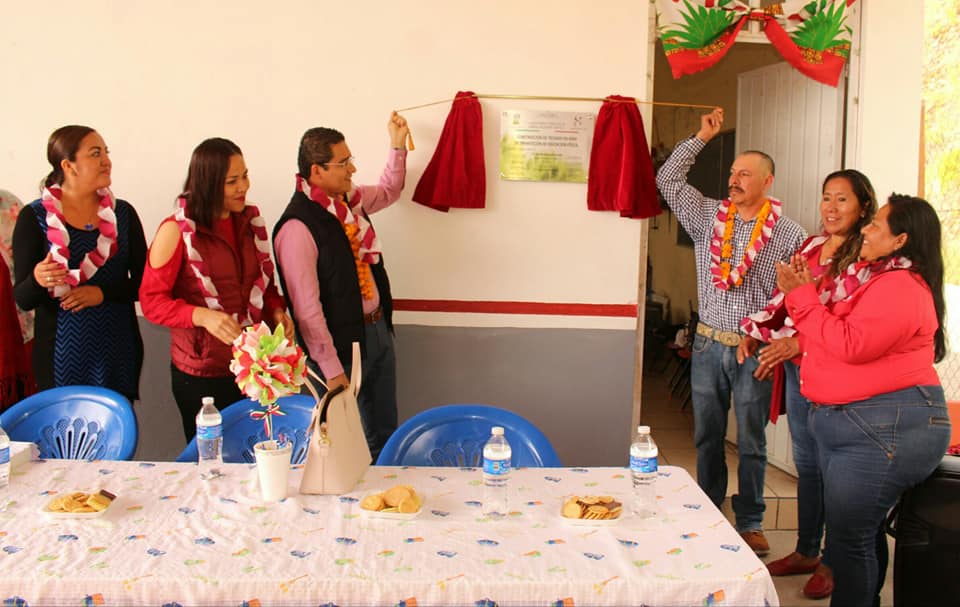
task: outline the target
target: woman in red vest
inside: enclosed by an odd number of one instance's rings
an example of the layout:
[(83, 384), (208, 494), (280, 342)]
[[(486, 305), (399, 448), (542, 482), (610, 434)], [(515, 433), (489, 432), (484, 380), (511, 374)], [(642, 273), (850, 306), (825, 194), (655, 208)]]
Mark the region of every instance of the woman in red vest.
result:
[(143, 314), (149, 321), (171, 328), (171, 373), (173, 393), (181, 414), (187, 441), (196, 433), (195, 418), (204, 396), (212, 396), (220, 409), (245, 398), (236, 385), (229, 366), (232, 355), (231, 344), (245, 326), (265, 320), (273, 326), (281, 322), (292, 336), (292, 324), (285, 310), (285, 302), (277, 291), (267, 229), (257, 207), (245, 203), (250, 181), (241, 150), (231, 141), (219, 137), (203, 141), (193, 152), (183, 194), (178, 199), (176, 212), (162, 223), (150, 248), (140, 295)]

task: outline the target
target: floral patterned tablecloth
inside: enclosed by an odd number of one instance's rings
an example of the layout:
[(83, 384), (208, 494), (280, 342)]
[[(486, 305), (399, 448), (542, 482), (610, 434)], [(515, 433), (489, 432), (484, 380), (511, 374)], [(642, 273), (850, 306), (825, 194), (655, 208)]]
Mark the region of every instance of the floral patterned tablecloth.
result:
[[(626, 503), (630, 489), (629, 472), (622, 468), (530, 468), (514, 470), (510, 483), (510, 515), (494, 521), (481, 515), (481, 473), (478, 469), (371, 467), (353, 492), (342, 496), (309, 496), (296, 494), (301, 468), (292, 468), (289, 498), (269, 504), (260, 500), (255, 466), (224, 464), (225, 477), (212, 481), (200, 480), (196, 465), (161, 462), (77, 462), (47, 459), (15, 468), (8, 488), (0, 491), (0, 601), (4, 605), (223, 605), (227, 606), (310, 605), (501, 605), (779, 605), (778, 597), (768, 572), (683, 468), (662, 467), (657, 484), (659, 515), (644, 520), (629, 515), (607, 526), (577, 526), (559, 517), (564, 495), (611, 495)], [(411, 484), (425, 499), (420, 515), (407, 521), (371, 518), (358, 507), (367, 492), (384, 490), (396, 484)], [(57, 519), (40, 511), (53, 496), (72, 491), (94, 491), (103, 488), (119, 496), (100, 518)]]

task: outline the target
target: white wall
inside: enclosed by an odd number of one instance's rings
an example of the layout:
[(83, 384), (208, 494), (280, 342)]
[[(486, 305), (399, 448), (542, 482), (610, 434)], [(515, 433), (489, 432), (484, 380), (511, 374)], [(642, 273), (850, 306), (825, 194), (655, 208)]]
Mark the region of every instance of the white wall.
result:
[[(38, 181), (46, 174), (45, 145), (50, 131), (69, 122), (97, 127), (112, 150), (115, 194), (134, 203), (150, 236), (170, 209), (183, 181), (191, 149), (205, 137), (225, 136), (243, 148), (253, 182), (249, 198), (259, 204), (269, 224), (276, 220), (292, 193), (297, 143), (304, 129), (321, 124), (341, 129), (358, 160), (358, 182), (376, 181), (387, 153), (386, 121), (391, 109), (451, 97), (460, 88), (482, 92), (601, 97), (614, 92), (648, 98), (646, 78), (648, 3), (623, 0), (607, 3), (603, 9), (577, 0), (558, 0), (551, 3), (493, 0), (479, 4), (431, 0), (409, 2), (255, 2), (251, 0), (172, 2), (90, 0), (85, 2), (5, 3), (0, 12), (0, 78), (4, 88), (0, 184), (28, 201), (36, 197)], [(586, 185), (502, 182), (497, 178), (498, 118), (501, 109), (598, 110), (600, 105), (569, 102), (482, 101), (488, 178), (487, 209), (442, 214), (410, 202), (413, 189), (433, 151), (449, 105), (408, 112), (417, 149), (409, 156), (407, 185), (401, 203), (375, 218), (397, 298), (626, 304), (636, 303), (641, 221), (586, 211)], [(460, 315), (400, 313), (399, 323), (634, 328), (634, 319)]]
[(847, 143), (847, 166), (860, 169), (872, 180), (880, 203), (884, 204), (891, 191), (915, 195), (918, 191), (922, 85), (921, 78), (923, 42), (923, 11), (921, 2), (904, 2), (900, 0), (868, 0), (856, 3), (862, 12), (860, 53), (855, 47), (850, 60), (854, 83), (859, 78), (858, 85), (850, 89), (851, 115), (856, 129), (854, 138)]

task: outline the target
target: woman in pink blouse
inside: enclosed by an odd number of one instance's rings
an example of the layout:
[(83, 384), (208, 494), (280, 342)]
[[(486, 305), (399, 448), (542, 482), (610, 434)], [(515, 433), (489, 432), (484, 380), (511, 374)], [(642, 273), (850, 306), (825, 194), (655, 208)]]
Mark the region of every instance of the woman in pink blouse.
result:
[(862, 232), (861, 260), (818, 288), (807, 263), (800, 254), (778, 268), (778, 286), (786, 295), (786, 308), (799, 333), (803, 364), (800, 368), (800, 391), (812, 404), (807, 421), (817, 447), (819, 466), (823, 481), (826, 528), (825, 556), (836, 575), (831, 605), (848, 607), (877, 604), (887, 562), (887, 547), (882, 522), (903, 491), (925, 479), (941, 460), (949, 442), (950, 424), (941, 383), (933, 364), (945, 357), (943, 274), (940, 224), (935, 210), (923, 199), (894, 194)]

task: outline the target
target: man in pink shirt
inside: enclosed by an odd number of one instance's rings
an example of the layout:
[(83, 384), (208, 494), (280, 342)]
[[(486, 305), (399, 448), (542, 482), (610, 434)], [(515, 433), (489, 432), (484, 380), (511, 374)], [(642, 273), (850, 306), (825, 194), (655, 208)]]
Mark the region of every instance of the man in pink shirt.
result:
[(368, 216), (396, 202), (404, 185), (406, 152), (403, 145), (408, 134), (406, 120), (393, 112), (387, 125), (392, 148), (378, 185), (353, 185), (354, 159), (342, 133), (322, 126), (307, 130), (300, 142), (296, 191), (274, 229), (274, 246), (278, 272), (299, 339), (309, 358), (309, 363), (323, 375), (330, 389), (349, 383), (352, 343), (360, 342), (362, 355), (362, 384), (358, 400), (368, 444), (374, 460), (397, 425), (396, 366), (392, 332), (392, 299), (378, 239)]

